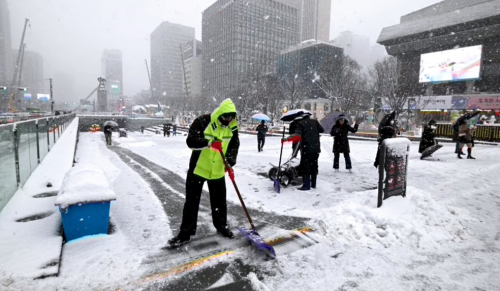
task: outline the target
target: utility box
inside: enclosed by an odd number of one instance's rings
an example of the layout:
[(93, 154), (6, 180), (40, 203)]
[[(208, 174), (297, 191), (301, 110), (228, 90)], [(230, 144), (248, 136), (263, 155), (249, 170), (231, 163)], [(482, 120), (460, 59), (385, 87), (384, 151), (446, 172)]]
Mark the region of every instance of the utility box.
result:
[(116, 196), (108, 181), (108, 179), (102, 169), (96, 165), (84, 164), (74, 166), (65, 176), (61, 188), (55, 201), (55, 205), (59, 207), (62, 219), (65, 238), (69, 241), (87, 236), (102, 234), (108, 234), (110, 206), (111, 201), (116, 200)]

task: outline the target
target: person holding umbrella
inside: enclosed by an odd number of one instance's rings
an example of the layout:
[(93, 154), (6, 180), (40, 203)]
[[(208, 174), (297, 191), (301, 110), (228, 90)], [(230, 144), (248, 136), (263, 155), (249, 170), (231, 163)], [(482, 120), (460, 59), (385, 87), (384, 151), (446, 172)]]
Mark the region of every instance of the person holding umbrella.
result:
[(301, 191), (308, 191), (311, 187), (316, 189), (316, 184), (318, 172), (318, 161), (321, 150), (320, 141), (320, 133), (324, 132), (323, 128), (317, 120), (310, 118), (311, 114), (308, 112), (298, 111), (294, 119), (296, 122), (295, 133), (286, 138), (282, 138), (282, 142), (292, 141), (292, 142), (300, 140), (300, 148), (301, 154), (300, 167), (302, 172), (303, 182), (303, 186), (297, 189)]
[(116, 122), (112, 121), (107, 121), (103, 123), (104, 128), (103, 129), (105, 137), (106, 143), (108, 145), (112, 145), (112, 135), (113, 127), (118, 127), (118, 125)]
[(261, 123), (257, 126), (256, 131), (257, 129), (258, 146), (258, 150), (260, 153), (263, 149), (263, 148), (265, 141), (265, 137), (268, 130), (268, 128), (265, 124), (265, 120), (261, 120)]
[(358, 125), (357, 122), (354, 126), (354, 128), (350, 126), (346, 117), (344, 114), (338, 116), (336, 121), (330, 133), (330, 135), (334, 137), (333, 151), (334, 155), (334, 160), (333, 167), (336, 172), (340, 171), (339, 170), (339, 161), (340, 153), (344, 154), (346, 169), (350, 172), (352, 172), (352, 166), (350, 156), (350, 151), (348, 137), (348, 132), (356, 133), (358, 129)]
[[(190, 127), (186, 143), (192, 150), (186, 181), (186, 199), (184, 204), (182, 221), (178, 235), (168, 241), (173, 248), (189, 243), (190, 237), (196, 233), (199, 206), (204, 182), (208, 183), (213, 224), (220, 235), (230, 239), (234, 238), (234, 234), (227, 225), (227, 215), (225, 171), (233, 172), (232, 168), (236, 163), (240, 143), (238, 135), (237, 115), (235, 105), (230, 99), (226, 99), (210, 114), (201, 115), (193, 121)], [(221, 151), (225, 155), (228, 165), (221, 157)]]

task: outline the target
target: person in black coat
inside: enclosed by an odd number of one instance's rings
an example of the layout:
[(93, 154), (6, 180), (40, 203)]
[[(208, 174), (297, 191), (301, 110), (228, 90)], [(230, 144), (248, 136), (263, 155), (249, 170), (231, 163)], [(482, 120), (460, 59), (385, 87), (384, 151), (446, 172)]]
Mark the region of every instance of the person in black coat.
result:
[(324, 130), (317, 120), (310, 118), (311, 113), (303, 113), (294, 120), (296, 123), (294, 134), (286, 138), (282, 139), (282, 142), (292, 141), (296, 141), (300, 140), (300, 149), (301, 153), (300, 168), (303, 174), (303, 186), (297, 189), (305, 192), (311, 188), (316, 188), (316, 184), (318, 171), (318, 159), (321, 151), (320, 140), (320, 133), (324, 133)]
[(350, 152), (348, 136), (348, 132), (356, 133), (358, 129), (358, 124), (354, 124), (354, 128), (350, 126), (347, 119), (342, 113), (337, 119), (330, 133), (330, 135), (334, 137), (333, 151), (334, 155), (334, 160), (333, 167), (337, 172), (339, 168), (339, 161), (340, 153), (343, 153), (344, 155), (346, 165), (346, 169), (350, 171), (352, 167), (350, 156)]
[(256, 129), (257, 130), (258, 146), (258, 150), (259, 152), (263, 150), (263, 148), (265, 141), (265, 137), (268, 130), (268, 128), (265, 124), (265, 121), (263, 120), (262, 119), (261, 124), (258, 125)]
[(105, 125), (103, 129), (105, 137), (106, 143), (108, 145), (112, 145), (112, 135), (113, 127), (109, 125)]
[[(295, 120), (291, 122), (289, 126), (289, 134), (291, 135), (295, 134), (296, 124), (297, 126), (298, 121), (295, 121)], [(292, 143), (292, 158), (296, 158), (298, 153), (298, 151), (296, 150), (299, 144), (299, 142), (296, 142), (296, 141)]]
[(472, 118), (480, 114), (480, 111), (477, 111), (471, 114), (465, 114), (458, 118), (452, 125), (453, 132), (453, 136), (452, 141), (456, 143), (456, 147), (455, 152), (456, 154), (465, 155), (461, 149), (460, 150), (459, 132), (459, 128), (460, 124), (464, 121), (467, 121)]
[(435, 141), (435, 136), (434, 131), (436, 128), (436, 123), (434, 120), (430, 120), (428, 124), (429, 125), (424, 126), (424, 128), (419, 146), (419, 153), (423, 153), (427, 148), (432, 146), (436, 144)]
[(390, 138), (394, 138), (399, 132), (398, 123), (396, 119), (396, 113), (394, 110), (392, 113), (385, 115), (381, 122), (380, 122), (378, 131), (379, 135), (377, 141), (378, 139), (378, 148), (375, 160), (374, 165), (377, 168), (379, 164), (380, 150), (381, 145), (384, 140)]

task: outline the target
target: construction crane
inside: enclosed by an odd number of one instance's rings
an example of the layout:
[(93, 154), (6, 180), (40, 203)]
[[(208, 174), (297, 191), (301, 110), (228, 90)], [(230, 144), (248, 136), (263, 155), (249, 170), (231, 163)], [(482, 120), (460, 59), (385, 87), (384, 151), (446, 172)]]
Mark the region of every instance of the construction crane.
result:
[[(25, 23), (24, 27), (21, 41), (20, 46), (18, 53), (15, 69), (13, 81), (12, 81), (10, 90), (9, 111), (12, 112), (17, 112), (14, 108), (13, 104), (15, 99), (15, 96), (18, 94), (21, 76), (20, 71), (22, 66), (24, 54), (24, 48), (25, 46), (24, 41), (26, 29), (29, 21), (29, 19), (25, 19)], [(17, 82), (17, 87), (16, 85)]]
[(146, 59), (145, 62), (148, 75), (148, 77), (150, 84), (151, 99), (153, 100), (154, 99), (153, 92), (152, 83), (150, 74), (148, 64)]

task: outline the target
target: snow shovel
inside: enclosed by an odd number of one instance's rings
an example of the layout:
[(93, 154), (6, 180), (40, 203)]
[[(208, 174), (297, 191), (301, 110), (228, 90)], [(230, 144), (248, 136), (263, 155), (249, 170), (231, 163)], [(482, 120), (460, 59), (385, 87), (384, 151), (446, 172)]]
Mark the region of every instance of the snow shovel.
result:
[[(274, 181), (274, 189), (278, 192), (276, 193), (280, 193), (280, 178), (281, 164), (283, 148), (283, 141), (281, 144), (280, 156), (278, 170), (275, 179), (273, 179)], [(285, 126), (283, 129), (283, 133), (282, 138), (284, 138), (285, 134)]]
[(222, 151), (219, 151), (222, 159), (227, 170), (241, 204), (245, 214), (250, 224), (251, 229), (247, 229), (238, 227), (238, 230), (254, 245), (259, 249), (264, 251), (270, 254), (273, 258), (277, 258), (273, 247), (264, 242), (263, 240), (256, 230), (245, 205), (235, 181), (234, 177), (234, 173), (232, 169), (229, 165)]

